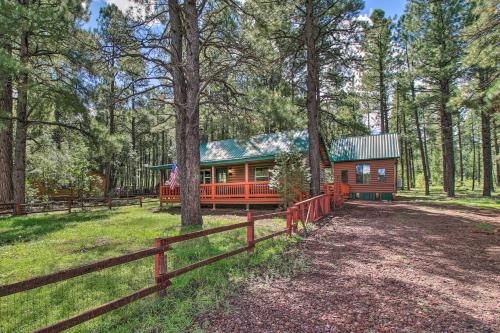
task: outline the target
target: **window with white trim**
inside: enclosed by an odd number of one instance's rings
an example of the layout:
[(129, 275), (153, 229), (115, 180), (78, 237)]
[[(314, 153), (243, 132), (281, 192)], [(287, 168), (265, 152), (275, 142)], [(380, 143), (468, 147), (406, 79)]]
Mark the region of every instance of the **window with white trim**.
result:
[(357, 164), (356, 167), (356, 184), (369, 184), (371, 179), (371, 175), (370, 173), (371, 171), (370, 164)]
[(269, 181), (270, 177), (270, 168), (266, 166), (267, 167), (255, 167), (254, 178), (254, 179), (256, 182), (261, 181)]
[(209, 169), (205, 169), (207, 170), (201, 170), (200, 173), (200, 183), (203, 184), (210, 184), (211, 182), (211, 170)]
[(384, 168), (379, 168), (378, 171), (378, 182), (383, 183), (387, 182), (386, 181), (386, 169)]

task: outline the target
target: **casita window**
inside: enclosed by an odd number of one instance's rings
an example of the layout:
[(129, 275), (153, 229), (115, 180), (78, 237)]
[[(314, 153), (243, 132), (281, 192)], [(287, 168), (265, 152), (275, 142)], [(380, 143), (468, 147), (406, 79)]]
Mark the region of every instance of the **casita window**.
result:
[(256, 167), (255, 170), (255, 174), (254, 178), (256, 182), (261, 181), (269, 181), (269, 167)]
[(356, 183), (359, 184), (369, 184), (371, 179), (370, 171), (370, 164), (357, 164), (356, 167)]
[(381, 183), (385, 183), (386, 181), (386, 169), (384, 168), (379, 168), (378, 171), (378, 181)]

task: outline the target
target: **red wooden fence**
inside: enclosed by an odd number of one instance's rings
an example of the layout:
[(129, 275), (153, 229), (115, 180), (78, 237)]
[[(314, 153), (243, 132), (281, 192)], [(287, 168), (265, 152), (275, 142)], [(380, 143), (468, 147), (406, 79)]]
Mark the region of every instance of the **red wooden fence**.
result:
[(28, 214), (65, 211), (71, 213), (73, 209), (78, 209), (101, 207), (106, 207), (110, 209), (115, 206), (121, 206), (138, 205), (142, 207), (145, 197), (141, 196), (136, 197), (126, 197), (122, 198), (102, 197), (92, 197), (86, 198), (70, 197), (66, 197), (65, 200), (61, 200), (26, 203), (6, 203), (0, 204), (0, 215), (24, 215)]
[[(26, 291), (87, 274), (152, 256), (155, 256), (155, 284), (126, 296), (102, 305), (35, 331), (36, 332), (58, 332), (80, 324), (154, 293), (163, 294), (166, 288), (171, 285), (171, 279), (195, 269), (243, 252), (252, 253), (257, 243), (286, 233), (290, 235), (297, 231), (299, 219), (305, 225), (313, 222), (330, 213), (330, 197), (327, 193), (297, 203), (285, 211), (276, 212), (268, 214), (254, 215), (249, 211), (247, 215), (247, 221), (240, 223), (204, 230), (182, 235), (155, 239), (153, 247), (120, 256), (30, 279), (7, 285), (0, 286), (0, 297), (6, 296)], [(192, 264), (172, 271), (167, 271), (168, 252), (173, 244), (197, 238), (237, 229), (246, 227), (247, 245), (239, 248)], [(259, 238), (255, 238), (255, 220), (282, 217), (286, 218), (286, 228)]]

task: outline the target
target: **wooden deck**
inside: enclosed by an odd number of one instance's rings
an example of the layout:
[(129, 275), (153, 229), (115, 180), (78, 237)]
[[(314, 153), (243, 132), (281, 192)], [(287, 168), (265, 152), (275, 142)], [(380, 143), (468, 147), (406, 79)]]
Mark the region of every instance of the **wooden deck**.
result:
[[(275, 189), (270, 189), (268, 180), (260, 182), (244, 182), (222, 183), (200, 184), (200, 199), (202, 204), (212, 204), (216, 203), (223, 204), (279, 204), (284, 202)], [(170, 186), (160, 186), (160, 201), (166, 203), (176, 203), (180, 202), (180, 189), (178, 185), (171, 189)]]
[[(268, 180), (259, 182), (244, 182), (222, 183), (200, 184), (200, 199), (202, 204), (280, 204), (284, 202), (275, 189), (270, 188)], [(160, 203), (180, 203), (180, 189), (178, 185), (171, 189), (170, 186), (160, 186)], [(349, 196), (349, 186), (339, 182), (339, 188), (336, 189), (333, 183), (326, 184), (324, 193), (329, 194), (333, 197), (336, 191), (343, 197), (343, 200), (347, 200)], [(307, 198), (309, 194), (303, 194), (297, 197), (299, 201)]]

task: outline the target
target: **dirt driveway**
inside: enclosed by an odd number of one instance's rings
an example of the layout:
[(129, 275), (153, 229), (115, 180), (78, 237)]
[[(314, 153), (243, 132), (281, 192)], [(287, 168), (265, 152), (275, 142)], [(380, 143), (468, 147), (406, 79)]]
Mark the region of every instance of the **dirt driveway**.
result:
[[(268, 285), (257, 283), (249, 285), (240, 296), (230, 301), (230, 311), (213, 313), (202, 319), (207, 332), (500, 332), (500, 229), (500, 212), (491, 210), (417, 205), (409, 202), (381, 203), (351, 202), (344, 211), (338, 213), (324, 226), (301, 245), (311, 268), (289, 280), (277, 280)], [(479, 223), (488, 223), (498, 230), (485, 230), (479, 227)]]

